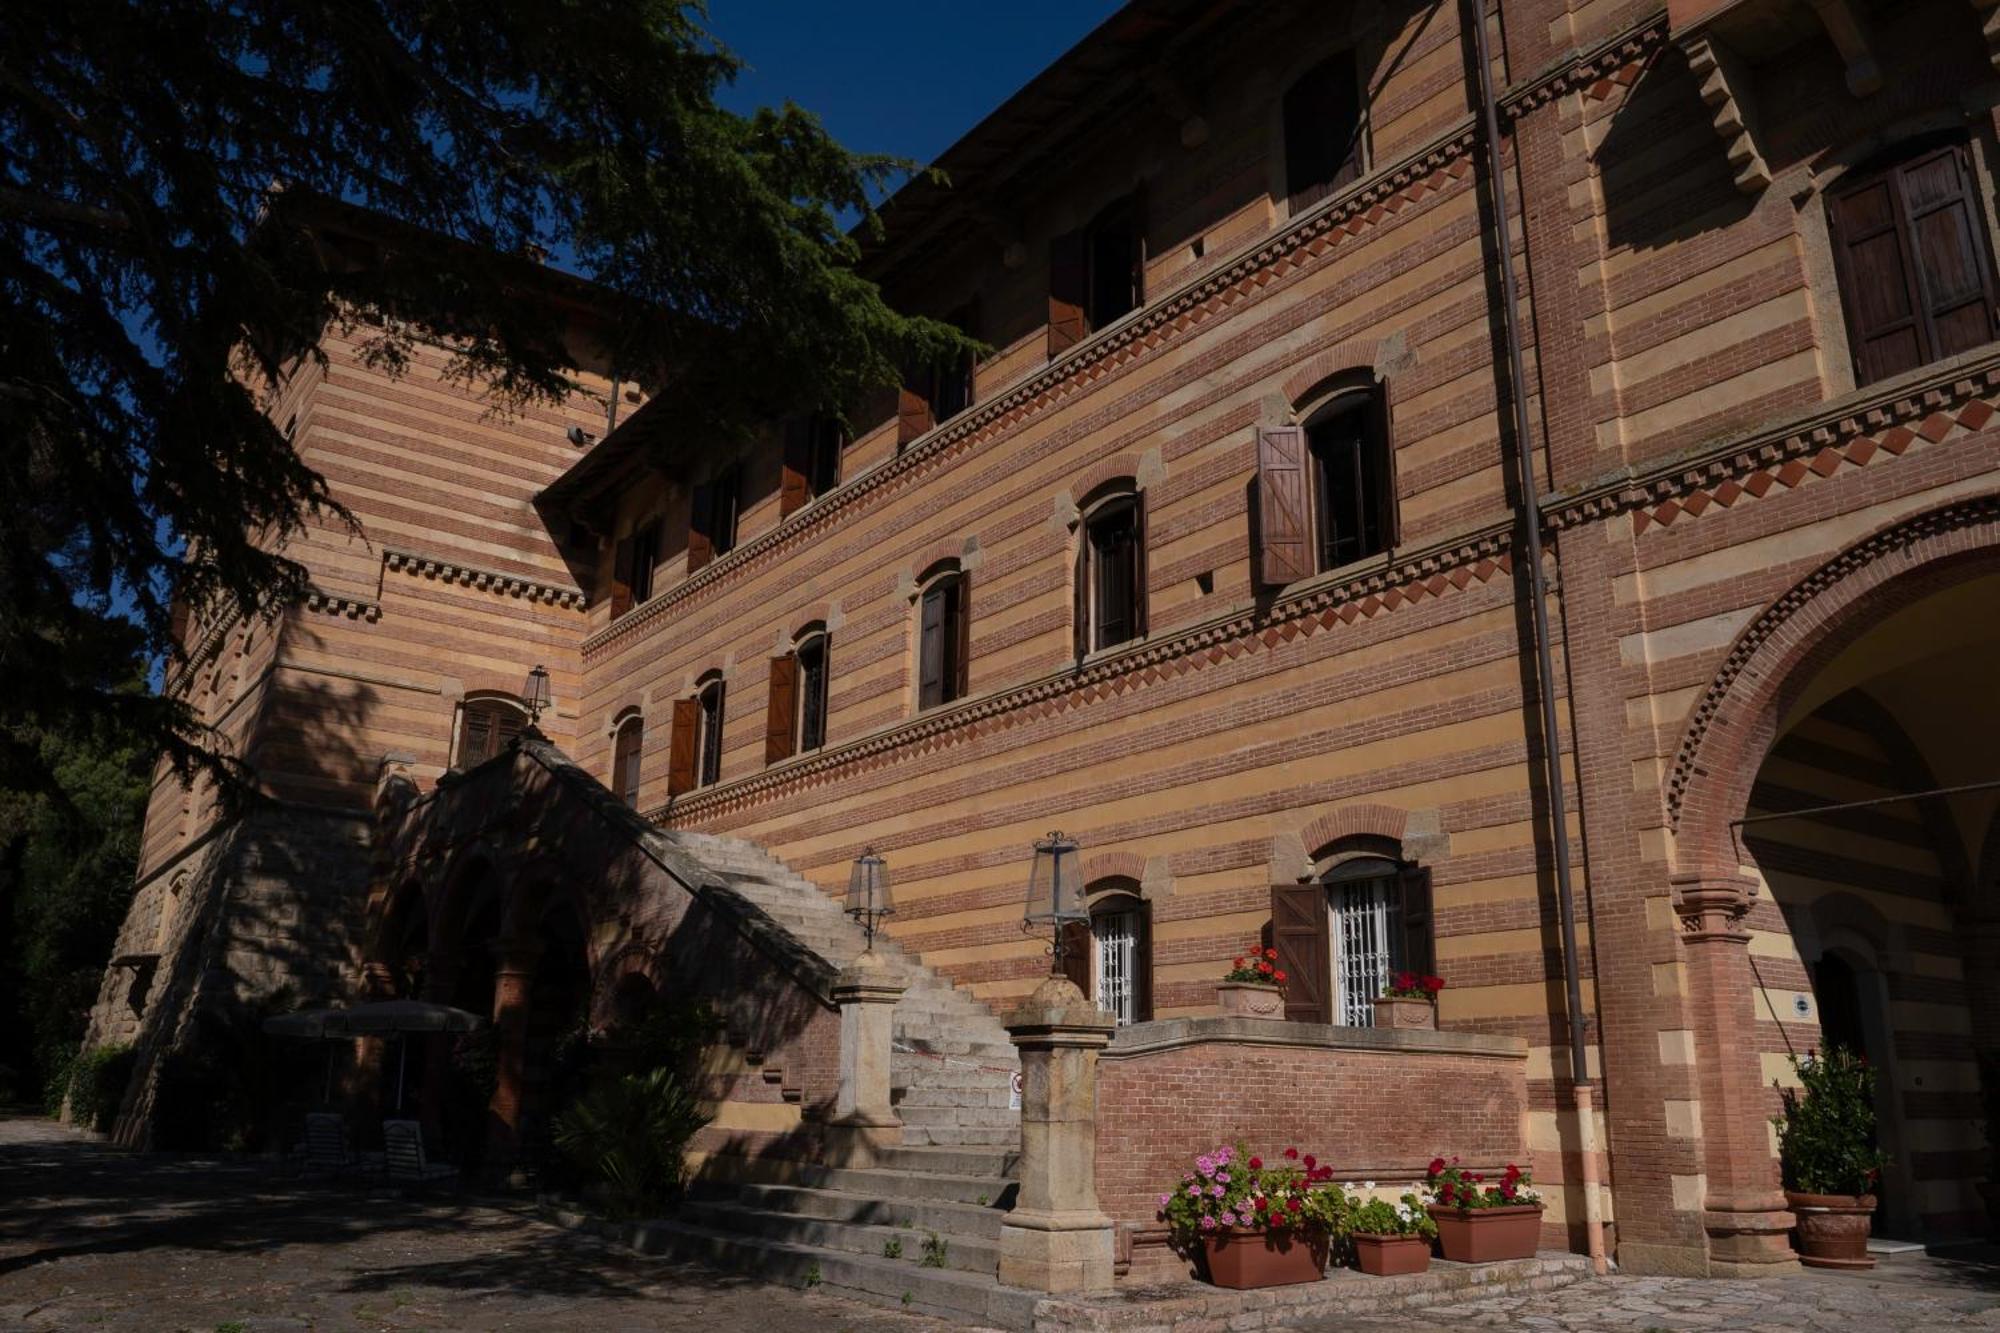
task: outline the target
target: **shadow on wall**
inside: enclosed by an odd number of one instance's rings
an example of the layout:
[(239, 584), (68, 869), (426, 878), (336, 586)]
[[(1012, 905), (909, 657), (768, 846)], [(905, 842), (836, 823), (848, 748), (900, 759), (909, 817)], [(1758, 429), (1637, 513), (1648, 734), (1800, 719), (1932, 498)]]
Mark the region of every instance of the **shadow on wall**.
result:
[(1662, 250), (1704, 234), (1724, 231), (1749, 217), (1761, 196), (1744, 193), (1735, 185), (1725, 146), (1709, 125), (1710, 114), (1702, 99), (1699, 84), (1680, 49), (1669, 44), (1659, 50), (1626, 95), (1594, 157), (1602, 192), (1607, 249)]

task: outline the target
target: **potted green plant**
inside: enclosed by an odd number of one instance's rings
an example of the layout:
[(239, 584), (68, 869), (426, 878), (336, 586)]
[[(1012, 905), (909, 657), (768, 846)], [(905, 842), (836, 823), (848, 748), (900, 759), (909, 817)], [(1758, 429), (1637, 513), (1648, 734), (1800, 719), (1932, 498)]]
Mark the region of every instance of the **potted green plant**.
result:
[(1990, 1231), (2000, 1236), (2000, 1051), (1990, 1051), (1982, 1055), (1979, 1066), (1984, 1103), (1989, 1160), (1987, 1178), (1978, 1184), (1986, 1206)]
[(1464, 1168), (1456, 1156), (1447, 1161), (1440, 1157), (1430, 1163), (1426, 1182), (1431, 1198), (1427, 1211), (1437, 1225), (1442, 1258), (1456, 1262), (1485, 1263), (1533, 1257), (1538, 1248), (1543, 1204), (1527, 1173), (1511, 1162), (1496, 1182), (1488, 1184), (1484, 1174)]
[(1382, 993), (1373, 1002), (1375, 1026), (1379, 1028), (1435, 1029), (1437, 1025), (1437, 995), (1446, 985), (1441, 977), (1400, 970), (1391, 976)]
[(1277, 950), (1268, 948), (1254, 950), (1248, 955), (1236, 958), (1233, 966), (1218, 985), (1218, 1003), (1224, 1016), (1283, 1020), (1284, 1016), (1283, 992), (1288, 976), (1277, 965)]
[(1238, 1144), (1198, 1156), (1173, 1189), (1159, 1196), (1159, 1211), (1172, 1233), (1176, 1248), (1196, 1261), (1206, 1279), (1217, 1286), (1243, 1289), (1318, 1281), (1322, 1277), (1334, 1238), (1345, 1233), (1349, 1198), (1330, 1178), (1333, 1171), (1291, 1147), (1270, 1164)]
[(1377, 1197), (1353, 1204), (1348, 1214), (1349, 1235), (1357, 1264), (1361, 1272), (1382, 1277), (1422, 1273), (1428, 1270), (1432, 1242), (1438, 1234), (1437, 1224), (1414, 1193), (1405, 1193), (1396, 1204)]
[(1867, 1254), (1867, 1242), (1876, 1199), (1871, 1192), (1887, 1159), (1875, 1143), (1874, 1072), (1863, 1057), (1837, 1046), (1791, 1060), (1801, 1086), (1779, 1089), (1783, 1113), (1776, 1118), (1783, 1182), (1788, 1202), (1794, 1214), (1801, 1261), (1810, 1266), (1849, 1269), (1873, 1268), (1875, 1260)]

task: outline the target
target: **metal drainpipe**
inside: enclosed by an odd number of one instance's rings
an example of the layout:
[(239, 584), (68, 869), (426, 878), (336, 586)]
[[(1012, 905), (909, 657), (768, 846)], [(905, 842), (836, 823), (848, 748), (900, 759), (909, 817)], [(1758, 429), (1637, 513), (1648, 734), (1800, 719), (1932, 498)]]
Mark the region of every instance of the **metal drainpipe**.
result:
[(1581, 1162), (1588, 1250), (1595, 1273), (1607, 1273), (1598, 1176), (1593, 1087), (1589, 1081), (1584, 1031), (1566, 807), (1562, 779), (1546, 582), (1543, 571), (1539, 505), (1519, 323), (1518, 293), (1513, 261), (1506, 187), (1486, 25), (1485, 0), (1473, 0), (1460, 9), (1474, 36), (1476, 69), (1502, 283), (1502, 314), (1513, 406), (1538, 675), (1563, 953), (1574, 1102)]

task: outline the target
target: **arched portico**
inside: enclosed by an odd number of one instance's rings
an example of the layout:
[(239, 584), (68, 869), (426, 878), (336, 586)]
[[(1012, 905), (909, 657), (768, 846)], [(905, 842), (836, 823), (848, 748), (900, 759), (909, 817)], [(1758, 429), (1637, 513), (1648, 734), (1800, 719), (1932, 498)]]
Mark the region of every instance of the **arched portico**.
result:
[(1968, 1184), (1980, 1143), (1974, 1046), (1991, 1042), (2000, 989), (1991, 949), (1967, 945), (1990, 935), (2000, 904), (1969, 872), (1984, 827), (2000, 807), (2000, 789), (1920, 796), (2000, 780), (2000, 715), (1989, 684), (2000, 652), (2000, 497), (1982, 496), (1916, 515), (1870, 536), (1808, 575), (1745, 628), (1694, 709), (1671, 770), (1669, 815), (1676, 828), (1674, 898), (1681, 925), (1699, 1080), (1705, 1224), (1714, 1261), (1745, 1266), (1787, 1258), (1786, 1213), (1767, 1124), (1776, 1107), (1771, 1082), (1790, 1076), (1788, 1059), (1832, 1039), (1861, 1049), (1878, 1068), (1881, 1137), (1897, 1163), (1884, 1175), (1878, 1232), (1926, 1239), (1970, 1232), (1977, 1203)]

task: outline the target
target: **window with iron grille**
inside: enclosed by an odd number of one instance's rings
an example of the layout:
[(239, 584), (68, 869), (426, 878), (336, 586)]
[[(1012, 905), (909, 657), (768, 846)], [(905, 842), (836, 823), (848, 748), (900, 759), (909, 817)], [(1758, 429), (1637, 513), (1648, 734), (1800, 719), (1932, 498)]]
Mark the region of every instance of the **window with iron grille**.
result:
[(1373, 1026), (1373, 1000), (1381, 994), (1392, 973), (1409, 966), (1404, 954), (1398, 865), (1383, 858), (1366, 857), (1343, 863), (1327, 876), (1331, 891), (1335, 1022), (1348, 1026)]
[(1120, 1026), (1138, 1021), (1136, 976), (1140, 962), (1138, 957), (1139, 915), (1134, 909), (1097, 913), (1093, 918), (1095, 952), (1096, 1004), (1113, 1014)]

